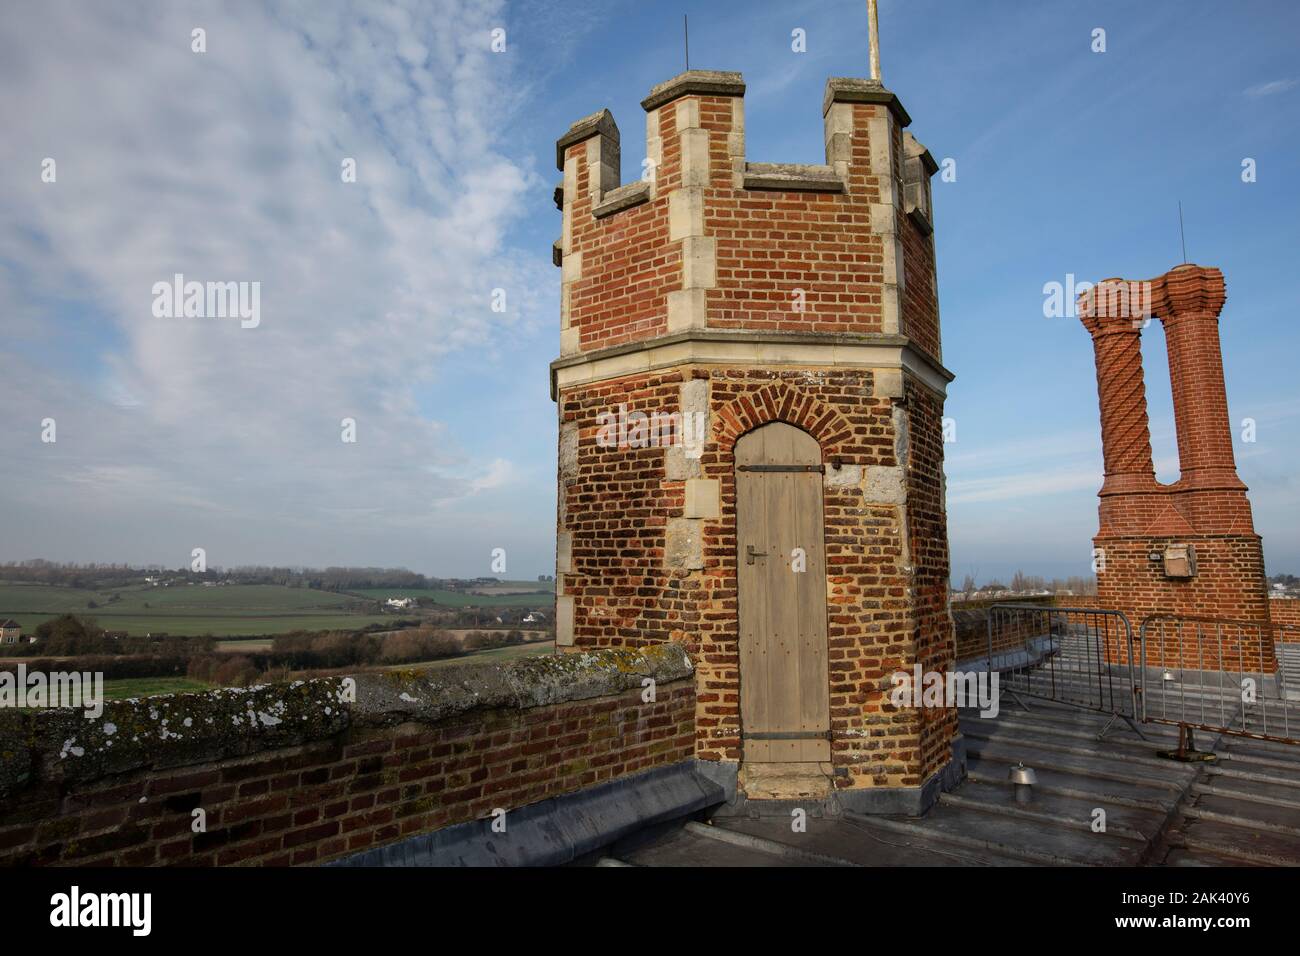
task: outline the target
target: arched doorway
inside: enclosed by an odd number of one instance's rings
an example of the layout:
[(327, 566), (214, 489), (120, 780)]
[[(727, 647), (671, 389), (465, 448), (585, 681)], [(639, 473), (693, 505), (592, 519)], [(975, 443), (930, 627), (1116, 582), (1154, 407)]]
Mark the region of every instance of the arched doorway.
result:
[(740, 437), (735, 447), (740, 686), (742, 737), (745, 764), (830, 761), (827, 627), (821, 450), (815, 438), (800, 429), (780, 421), (764, 425)]

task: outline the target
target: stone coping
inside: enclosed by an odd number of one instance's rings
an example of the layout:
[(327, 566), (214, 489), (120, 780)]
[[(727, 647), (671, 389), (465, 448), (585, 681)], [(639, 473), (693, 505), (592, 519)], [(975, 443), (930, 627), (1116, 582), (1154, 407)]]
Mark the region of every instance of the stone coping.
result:
[(684, 95), (694, 94), (742, 97), (746, 90), (741, 73), (728, 71), (689, 70), (654, 86), (647, 97), (641, 101), (642, 108), (648, 112), (666, 104)]
[(827, 80), (823, 100), (823, 115), (828, 113), (833, 103), (838, 102), (882, 104), (888, 106), (902, 128), (910, 125), (911, 119), (896, 95), (877, 80), (845, 77), (832, 77)]
[(746, 163), (743, 181), (744, 188), (758, 190), (803, 191), (842, 193), (846, 190), (845, 184), (833, 167), (824, 165), (765, 163)]
[(618, 212), (645, 203), (650, 197), (650, 182), (642, 180), (636, 180), (606, 192), (600, 202), (591, 209), (594, 218), (600, 219)]
[(612, 113), (606, 108), (575, 121), (564, 135), (556, 141), (556, 157), (557, 169), (564, 171), (564, 155), (567, 148), (592, 136), (599, 135), (611, 137), (614, 143), (619, 143), (620, 135)]
[(396, 670), (231, 689), (104, 702), (101, 715), (89, 719), (84, 710), (67, 708), (30, 711), (0, 710), (0, 799), (40, 783), (77, 783), (148, 768), (172, 768), (223, 760), (334, 737), (352, 726), (375, 727), (414, 722), (432, 724), (484, 710), (520, 710), (614, 695), (640, 688), (646, 676), (664, 684), (689, 678), (694, 669), (684, 646), (668, 642), (635, 650), (606, 650), (525, 658), (499, 664), (462, 664), (422, 671)]

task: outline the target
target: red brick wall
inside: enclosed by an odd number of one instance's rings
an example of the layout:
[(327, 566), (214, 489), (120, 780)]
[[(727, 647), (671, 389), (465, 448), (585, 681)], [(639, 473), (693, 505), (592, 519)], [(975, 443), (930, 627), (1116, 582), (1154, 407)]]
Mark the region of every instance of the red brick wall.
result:
[[(239, 757), (237, 751), (258, 746), (253, 731), (220, 745), (230, 756), (212, 755), (174, 768), (165, 765), (192, 742), (151, 743), (139, 766), (120, 772), (83, 771), (70, 780), (59, 752), (31, 754), (36, 771), (0, 798), (0, 864), (131, 865), (301, 865), (327, 861), (453, 824), (489, 817), (494, 808), (512, 809), (634, 773), (688, 759), (693, 751), (695, 694), (690, 677), (659, 685), (655, 703), (644, 703), (639, 685), (620, 693), (538, 707), (476, 709), (442, 721), (409, 720), (396, 725), (355, 720), (342, 729), (317, 726), (316, 738)], [(116, 720), (123, 734), (145, 718), (122, 704), (109, 704), (104, 720)], [(178, 716), (197, 706), (194, 696), (147, 699), (146, 708), (174, 700)], [(192, 809), (206, 812), (206, 833), (192, 833)], [(84, 718), (77, 713), (68, 732), (75, 734)]]
[[(665, 295), (681, 285), (681, 244), (669, 242), (667, 200), (660, 198), (597, 220), (592, 214), (592, 182), (586, 156), (587, 140), (569, 147), (565, 155), (578, 157), (577, 189), (573, 199), (571, 253), (582, 254), (582, 278), (573, 284), (570, 294), (570, 325), (578, 329), (580, 350), (587, 351), (650, 337), (666, 332)], [(661, 198), (680, 175), (680, 146), (670, 110), (664, 110), (659, 117), (665, 139), (663, 165), (657, 170)]]
[[(867, 123), (890, 113), (885, 105), (853, 104), (854, 138), (846, 193), (737, 189), (727, 145), (734, 124), (733, 97), (691, 94), (699, 104), (701, 125), (710, 132), (710, 181), (703, 191), (705, 235), (717, 239), (716, 286), (706, 291), (709, 328), (814, 333), (882, 333), (883, 243), (871, 226), (871, 205), (886, 201), (880, 179), (871, 173), (872, 150), (887, 148), (867, 137)], [(589, 351), (666, 334), (666, 293), (682, 288), (681, 243), (668, 240), (668, 196), (682, 181), (681, 136), (676, 127), (675, 101), (657, 109), (653, 117), (662, 141), (663, 161), (656, 169), (655, 199), (599, 219), (594, 218), (586, 139), (566, 147), (565, 157), (578, 159), (569, 254), (581, 254), (581, 274), (570, 291), (570, 325), (578, 329), (580, 351)], [(900, 203), (896, 226), (905, 246), (902, 267), (906, 283), (901, 332), (934, 357), (939, 351), (933, 244), (904, 213)], [(902, 156), (901, 129), (892, 123), (895, 157)], [(794, 310), (796, 290), (803, 291), (803, 312)]]
[[(710, 327), (755, 330), (817, 332), (880, 332), (882, 327), (882, 239), (871, 231), (870, 204), (880, 202), (881, 182), (870, 173), (871, 151), (886, 144), (872, 145), (866, 135), (854, 136), (848, 191), (843, 194), (733, 189), (726, 153), (713, 150), (716, 167), (712, 188), (706, 192), (705, 232), (718, 238), (718, 286), (707, 293)], [(710, 142), (724, 148), (732, 117), (730, 100), (704, 101), (701, 106), (702, 118), (714, 134)], [(855, 105), (853, 129), (865, 131), (867, 123), (883, 106)], [(796, 288), (804, 292), (804, 310), (800, 315), (792, 310)]]
[[(561, 486), (561, 523), (572, 535), (572, 571), (563, 576), (564, 593), (575, 602), (575, 645), (582, 647), (638, 646), (664, 640), (684, 641), (696, 662), (699, 684), (698, 755), (705, 759), (740, 760), (739, 657), (737, 638), (734, 443), (743, 433), (771, 420), (787, 421), (805, 429), (821, 443), (824, 462), (839, 456), (843, 466), (897, 467), (892, 400), (872, 398), (870, 372), (828, 369), (696, 369), (633, 377), (563, 391), (560, 421), (580, 428), (576, 480)], [(944, 517), (936, 480), (943, 448), (938, 402), (919, 389), (909, 395), (912, 514), (909, 535), (912, 565), (909, 572), (898, 506), (864, 506), (859, 486), (824, 487), (833, 750), (844, 787), (890, 776), (915, 786), (946, 761), (955, 718), (947, 710), (931, 713), (902, 722), (888, 702), (889, 675), (912, 667), (916, 653), (927, 669), (945, 670), (953, 660), (952, 631), (946, 605), (948, 570)], [(677, 410), (680, 384), (688, 375), (710, 381), (710, 412), (715, 439), (701, 455), (701, 476), (721, 482), (721, 518), (703, 523), (705, 566), (699, 573), (664, 569), (667, 520), (683, 515), (684, 482), (664, 478), (664, 448), (608, 448), (597, 445), (598, 415), (620, 400), (640, 409)]]
[(1271, 621), (1274, 626), (1275, 640), (1290, 643), (1300, 643), (1300, 600), (1294, 599), (1272, 599), (1267, 602)]
[[(910, 382), (905, 390), (908, 445), (908, 534), (917, 657), (925, 672), (947, 672), (957, 661), (954, 631), (948, 603), (950, 570), (946, 520), (946, 504), (943, 494), (943, 402), (933, 393)], [(948, 759), (950, 743), (957, 731), (956, 710), (931, 708), (919, 711), (922, 765), (930, 769), (940, 766)]]

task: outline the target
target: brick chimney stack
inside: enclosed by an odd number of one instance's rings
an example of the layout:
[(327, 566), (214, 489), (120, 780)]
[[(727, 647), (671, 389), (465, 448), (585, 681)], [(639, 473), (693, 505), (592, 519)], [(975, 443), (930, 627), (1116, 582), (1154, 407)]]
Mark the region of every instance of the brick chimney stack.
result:
[[(1099, 493), (1099, 532), (1094, 539), (1099, 597), (1104, 607), (1125, 612), (1137, 637), (1142, 620), (1152, 614), (1195, 616), (1268, 624), (1269, 618), (1261, 538), (1255, 533), (1247, 490), (1236, 471), (1218, 331), (1219, 316), (1226, 299), (1223, 275), (1219, 270), (1185, 263), (1157, 278), (1143, 281), (1107, 280), (1080, 297), (1079, 314), (1094, 343), (1106, 478)], [(1153, 473), (1140, 344), (1141, 327), (1149, 317), (1160, 318), (1165, 328), (1181, 475), (1172, 485), (1157, 482)], [(1267, 671), (1274, 668), (1271, 642), (1247, 653), (1247, 663)], [(1194, 662), (1190, 657), (1182, 665), (1217, 669), (1217, 657)]]
[[(1084, 325), (1092, 335), (1097, 372), (1104, 459), (1104, 483), (1100, 492), (1101, 496), (1149, 491), (1155, 483), (1147, 410), (1140, 339), (1141, 324), (1126, 316), (1105, 315), (1106, 309), (1099, 306), (1100, 297), (1094, 296), (1085, 300), (1080, 312)], [(1120, 281), (1110, 278), (1102, 286)]]
[(1247, 491), (1236, 472), (1218, 328), (1219, 316), (1227, 298), (1221, 270), (1183, 264), (1163, 276), (1165, 309), (1161, 316), (1166, 337), (1181, 473), (1179, 486), (1184, 489)]

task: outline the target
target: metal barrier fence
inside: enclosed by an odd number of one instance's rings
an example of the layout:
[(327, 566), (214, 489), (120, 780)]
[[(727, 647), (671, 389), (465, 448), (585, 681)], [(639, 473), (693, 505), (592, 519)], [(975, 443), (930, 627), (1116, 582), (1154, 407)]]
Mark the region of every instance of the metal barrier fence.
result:
[(1145, 722), (1178, 725), (1183, 740), (1190, 740), (1190, 729), (1296, 744), (1300, 742), (1300, 632), (1295, 626), (1188, 616), (1156, 614), (1143, 619), (1139, 636), (1141, 649), (1140, 684), (1141, 719)]
[(988, 607), (988, 662), (990, 669), (1000, 671), (999, 687), (1017, 697), (1036, 697), (1109, 714), (1112, 718), (1098, 736), (1106, 734), (1116, 719), (1123, 719), (1137, 735), (1142, 736), (1134, 722), (1139, 713), (1133, 634), (1127, 618), (1122, 612), (1089, 608), (1053, 607), (1008, 603)]

